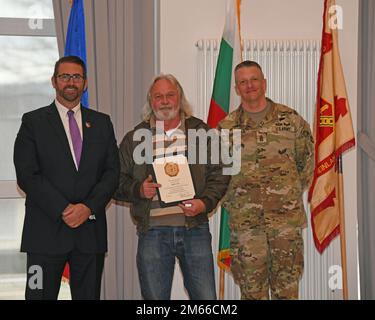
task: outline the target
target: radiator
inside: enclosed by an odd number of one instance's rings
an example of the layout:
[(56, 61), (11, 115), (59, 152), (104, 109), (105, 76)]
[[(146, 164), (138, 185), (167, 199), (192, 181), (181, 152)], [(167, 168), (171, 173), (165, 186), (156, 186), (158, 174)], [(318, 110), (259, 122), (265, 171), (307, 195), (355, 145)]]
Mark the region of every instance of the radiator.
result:
[[(273, 100), (287, 105), (295, 109), (312, 126), (315, 107), (317, 77), (320, 55), (320, 42), (315, 40), (243, 40), (243, 59), (254, 60), (261, 65), (267, 81), (267, 96)], [(308, 226), (303, 232), (305, 265), (299, 291), (300, 299), (316, 299), (333, 300), (342, 298), (342, 290), (336, 289), (334, 285), (329, 286), (329, 279), (334, 275), (329, 273), (330, 267), (340, 265), (340, 249), (339, 236), (334, 240), (321, 256), (314, 247), (310, 222), (310, 214), (307, 202), (307, 195), (305, 194), (305, 206), (307, 210)], [(212, 90), (218, 52), (220, 44), (218, 40), (200, 40), (196, 43), (197, 51), (197, 105), (195, 114), (202, 119), (207, 119)], [(225, 299), (239, 299), (241, 294), (230, 273), (225, 275)], [(214, 214), (209, 221), (212, 233), (214, 255), (217, 255), (219, 238), (220, 214)], [(219, 270), (215, 265), (215, 273), (218, 287)]]

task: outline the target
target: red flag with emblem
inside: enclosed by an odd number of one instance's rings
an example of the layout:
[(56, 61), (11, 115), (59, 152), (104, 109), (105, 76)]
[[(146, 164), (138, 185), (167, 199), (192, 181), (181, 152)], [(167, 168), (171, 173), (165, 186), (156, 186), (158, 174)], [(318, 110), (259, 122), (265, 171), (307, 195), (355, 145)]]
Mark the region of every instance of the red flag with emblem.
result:
[(309, 199), (311, 211), (311, 219), (314, 239), (317, 250), (322, 253), (334, 237), (340, 233), (339, 195), (338, 189), (339, 175), (337, 168), (337, 160), (343, 152), (353, 147), (355, 143), (351, 116), (347, 96), (345, 82), (339, 52), (337, 22), (335, 15), (335, 0), (325, 0), (324, 7), (323, 24), (322, 45), (317, 88), (317, 101), (314, 127), (315, 145), (315, 165), (314, 178), (309, 193)]

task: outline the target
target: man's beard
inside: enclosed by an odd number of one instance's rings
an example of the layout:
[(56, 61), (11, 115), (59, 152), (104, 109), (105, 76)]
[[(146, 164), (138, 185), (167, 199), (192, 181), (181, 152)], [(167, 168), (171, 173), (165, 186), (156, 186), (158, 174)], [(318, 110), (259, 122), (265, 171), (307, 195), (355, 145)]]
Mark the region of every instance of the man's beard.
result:
[[(74, 101), (83, 93), (75, 86), (68, 86), (61, 90), (60, 89), (60, 94), (65, 100), (70, 101)], [(69, 93), (65, 90), (70, 89), (68, 88), (75, 89), (74, 93), (73, 91)]]
[(160, 108), (157, 111), (153, 109), (154, 114), (157, 120), (164, 121), (172, 120), (176, 118), (180, 110), (180, 108), (175, 108), (174, 106), (168, 105)]

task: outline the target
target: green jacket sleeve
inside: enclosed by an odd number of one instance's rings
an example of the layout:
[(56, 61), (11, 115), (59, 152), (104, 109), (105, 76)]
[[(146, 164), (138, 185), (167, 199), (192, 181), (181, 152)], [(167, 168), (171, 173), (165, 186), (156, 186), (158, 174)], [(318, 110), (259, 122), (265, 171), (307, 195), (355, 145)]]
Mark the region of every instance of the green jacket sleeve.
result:
[(215, 164), (210, 162), (212, 152), (211, 147), (212, 145), (210, 140), (207, 145), (207, 157), (208, 161), (206, 173), (205, 189), (203, 193), (200, 198), (205, 204), (206, 208), (206, 212), (210, 212), (215, 209), (218, 203), (226, 193), (231, 176), (223, 174), (223, 165), (220, 156), (219, 159), (219, 163)]
[(303, 190), (307, 189), (309, 187), (313, 177), (314, 167), (315, 162), (314, 151), (314, 140), (309, 125), (306, 121), (301, 118), (301, 123), (297, 132), (295, 147), (296, 155), (296, 162), (297, 168), (300, 178), (301, 183)]
[(133, 132), (128, 132), (130, 133), (126, 134), (119, 147), (120, 170), (120, 174), (119, 185), (117, 190), (114, 195), (114, 199), (121, 201), (134, 202), (141, 199), (140, 190), (141, 182), (134, 177), (134, 167), (135, 163), (133, 159)]

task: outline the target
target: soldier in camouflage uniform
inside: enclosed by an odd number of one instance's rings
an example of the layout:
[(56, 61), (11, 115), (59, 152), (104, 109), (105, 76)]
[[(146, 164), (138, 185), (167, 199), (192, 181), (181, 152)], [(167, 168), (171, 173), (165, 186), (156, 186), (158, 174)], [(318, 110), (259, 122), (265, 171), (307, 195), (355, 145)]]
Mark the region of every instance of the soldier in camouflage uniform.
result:
[(242, 299), (269, 299), (269, 293), (272, 299), (298, 299), (298, 286), (303, 270), (303, 242), (301, 231), (306, 225), (306, 219), (302, 197), (304, 190), (308, 188), (312, 178), (314, 163), (314, 145), (309, 125), (296, 111), (286, 106), (276, 103), (265, 97), (266, 81), (260, 66), (252, 61), (244, 61), (235, 68), (236, 92), (241, 98), (241, 105), (220, 122), (219, 129), (241, 129), (241, 172), (233, 176), (227, 193), (223, 200), (223, 206), (228, 210), (230, 219), (231, 239), (232, 272), (236, 283), (240, 286)]

